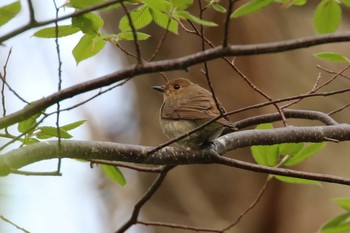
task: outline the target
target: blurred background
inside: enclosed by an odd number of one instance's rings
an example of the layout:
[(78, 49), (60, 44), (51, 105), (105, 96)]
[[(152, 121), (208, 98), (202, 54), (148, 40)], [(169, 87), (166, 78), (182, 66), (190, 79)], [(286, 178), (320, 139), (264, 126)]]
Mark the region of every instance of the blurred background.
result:
[[(27, 177), (15, 175), (0, 178), (0, 214), (31, 232), (113, 232), (128, 219), (135, 203), (155, 179), (156, 175), (121, 169), (127, 178), (127, 185), (123, 188), (108, 180), (97, 167), (90, 169), (89, 164), (71, 160), (63, 160), (62, 177)], [(170, 172), (162, 186), (142, 210), (140, 218), (149, 221), (167, 222), (220, 229), (230, 224), (252, 203), (265, 181), (266, 175), (215, 165), (178, 166)], [(149, 87), (164, 84), (164, 80), (160, 74), (138, 76), (123, 86), (113, 90), (76, 109), (61, 114), (61, 125), (83, 119), (89, 120), (86, 124), (72, 132), (74, 139), (108, 141), (155, 146), (166, 141), (159, 126), (158, 117), (162, 96)], [(285, 232), (315, 232), (323, 222), (342, 212), (332, 203), (331, 198), (342, 196), (349, 197), (349, 187), (327, 183), (320, 187), (288, 184), (272, 181), (260, 202), (240, 223), (228, 232)], [(345, 64), (330, 64), (316, 59), (312, 54), (327, 51), (339, 52), (350, 57), (347, 42), (275, 54), (235, 58), (235, 63), (252, 82), (272, 98), (280, 98), (309, 92), (320, 72), (315, 65), (319, 64), (338, 72)], [(33, 101), (57, 91), (58, 63), (54, 40), (39, 39), (31, 36), (38, 29), (33, 29), (5, 42), (0, 48), (0, 65), (4, 65), (10, 49), (12, 53), (6, 70), (8, 83), (27, 101)], [(312, 16), (316, 2), (303, 7), (295, 7), (287, 10), (275, 5), (259, 12), (230, 21), (229, 44), (251, 44), (278, 41), (313, 35)], [(105, 75), (134, 63), (133, 59), (120, 52), (118, 48), (108, 45), (96, 56), (83, 62), (77, 66), (71, 53), (81, 34), (59, 39), (63, 64), (63, 88)], [(221, 59), (209, 62), (209, 72), (216, 94), (227, 110), (232, 110), (265, 101), (266, 100), (254, 91)], [(295, 169), (345, 176), (349, 176), (348, 143), (328, 143), (325, 149)], [(175, 58), (200, 51), (201, 43), (198, 37), (180, 30), (180, 35), (168, 34), (165, 42), (155, 60)], [(311, 98), (292, 107), (298, 109), (320, 110), (327, 113), (348, 103), (348, 95), (323, 98)], [(164, 32), (161, 28), (153, 24), (142, 31), (152, 35), (151, 39), (140, 42), (143, 54), (146, 59), (151, 56)], [(185, 71), (174, 71), (165, 73), (169, 79), (184, 77), (207, 88), (205, 77), (201, 72), (203, 65), (196, 65)], [(101, 14), (105, 21), (104, 32), (117, 33), (121, 11), (106, 11)], [(51, 19), (55, 12), (54, 5), (45, 1), (33, 1), (38, 20)], [(20, 16), (0, 29), (0, 36), (22, 25), (28, 18), (26, 1), (22, 1), (23, 9)], [(205, 28), (207, 38), (218, 46), (223, 41), (223, 27)], [(231, 117), (233, 121), (264, 113), (277, 112), (272, 106), (245, 112)], [(24, 169), (35, 171), (50, 171), (56, 168), (57, 161), (47, 161), (32, 165)], [(146, 227), (137, 225), (127, 232), (187, 232), (173, 229)], [(25, 105), (7, 91), (7, 112), (12, 113)], [(249, 149), (240, 149), (224, 155), (230, 157), (252, 162)], [(92, 96), (95, 92), (77, 96), (62, 103), (62, 109)], [(224, 23), (224, 16), (212, 11), (206, 11), (205, 18), (220, 24)], [(347, 80), (339, 79), (323, 90), (335, 90), (348, 85)], [(344, 11), (340, 32), (349, 28), (350, 11)], [(0, 232), (20, 232), (10, 224), (0, 221)], [(347, 122), (348, 109), (333, 116), (339, 122)], [(290, 120), (290, 125), (313, 125), (319, 123)], [(124, 42), (123, 47), (134, 53), (132, 42)], [(46, 121), (45, 125), (55, 125), (55, 116)], [(332, 76), (322, 72), (322, 81)], [(195, 15), (198, 10), (195, 3), (191, 10)], [(63, 5), (65, 1), (57, 1), (57, 5)], [(13, 127), (9, 130), (14, 133), (17, 128)], [(4, 6), (12, 1), (4, 0)], [(69, 13), (68, 8), (61, 13)], [(46, 111), (54, 111), (55, 106)]]

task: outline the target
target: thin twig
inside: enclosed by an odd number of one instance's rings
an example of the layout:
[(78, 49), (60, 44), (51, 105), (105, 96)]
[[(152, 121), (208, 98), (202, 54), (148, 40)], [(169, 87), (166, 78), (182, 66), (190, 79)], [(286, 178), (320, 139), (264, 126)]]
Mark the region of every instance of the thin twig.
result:
[(131, 216), (127, 222), (123, 224), (121, 228), (116, 231), (116, 233), (123, 233), (133, 225), (137, 223), (138, 216), (140, 211), (143, 206), (153, 195), (160, 187), (169, 171), (175, 166), (169, 165), (165, 165), (167, 166), (163, 166), (163, 170), (158, 176), (153, 183), (146, 192), (135, 205)]
[(249, 212), (258, 204), (266, 190), (267, 190), (268, 184), (270, 180), (270, 179), (267, 178), (264, 183), (264, 184), (257, 195), (253, 202), (250, 204), (248, 208), (247, 208), (242, 212), (240, 214), (236, 220), (233, 223), (222, 229), (222, 233), (223, 232), (230, 230), (233, 227), (237, 225), (244, 216)]
[[(61, 91), (62, 87), (62, 62), (60, 52), (60, 46), (58, 36), (59, 30), (58, 23), (59, 22), (55, 21), (55, 36), (56, 52), (58, 61), (58, 65), (57, 72), (58, 70), (58, 75), (57, 92)], [(59, 121), (60, 121), (60, 102), (56, 102), (56, 126), (58, 141), (57, 140), (59, 152), (60, 155), (61, 147), (61, 133)], [(59, 175), (61, 168), (61, 158), (59, 155), (58, 159), (57, 168), (57, 172)], [(59, 9), (56, 3), (56, 0), (53, 0), (54, 5), (55, 7), (56, 15), (56, 19), (58, 18), (59, 14)]]
[(198, 232), (207, 232), (220, 233), (223, 231), (219, 230), (213, 229), (208, 228), (196, 227), (186, 225), (170, 223), (160, 222), (152, 222), (142, 221), (138, 220), (137, 223), (140, 224), (147, 226), (165, 227), (166, 228), (177, 229), (193, 231)]
[(152, 61), (156, 56), (159, 52), (161, 47), (164, 43), (167, 35), (168, 35), (169, 31), (168, 29), (170, 25), (172, 19), (169, 15), (169, 18), (164, 32), (155, 50), (151, 56), (148, 60), (148, 62)]
[(328, 113), (329, 117), (330, 116), (339, 112), (350, 106), (350, 103), (347, 104), (343, 106)]
[(136, 52), (137, 63), (140, 65), (143, 63), (143, 59), (142, 58), (140, 46), (138, 42), (136, 30), (129, 12), (122, 0), (120, 3), (128, 19), (129, 24), (131, 28), (133, 36), (133, 40)]
[(228, 0), (228, 5), (227, 12), (224, 25), (224, 36), (222, 45), (224, 48), (228, 46), (228, 39), (229, 33), (230, 17), (233, 8), (234, 2), (236, 0)]
[(0, 215), (0, 218), (4, 221), (8, 223), (17, 228), (17, 229), (22, 231), (26, 233), (30, 233), (29, 231), (19, 226), (8, 219), (2, 215)]

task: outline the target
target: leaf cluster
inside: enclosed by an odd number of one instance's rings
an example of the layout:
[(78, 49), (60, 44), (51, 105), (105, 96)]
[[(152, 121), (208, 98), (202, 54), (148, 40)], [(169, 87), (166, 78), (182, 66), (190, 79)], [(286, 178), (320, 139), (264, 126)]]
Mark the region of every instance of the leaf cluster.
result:
[[(290, 167), (297, 165), (309, 158), (313, 156), (325, 146), (324, 142), (320, 143), (313, 143), (308, 145), (304, 143), (285, 143), (266, 146), (252, 146), (251, 151), (254, 159), (258, 164), (273, 167), (283, 166)], [(278, 180), (289, 183), (306, 184), (315, 184), (320, 185), (319, 181), (315, 181), (298, 178), (288, 177), (276, 175), (270, 175)], [(271, 129), (274, 127), (270, 124), (262, 124), (258, 126), (257, 125), (257, 129)]]

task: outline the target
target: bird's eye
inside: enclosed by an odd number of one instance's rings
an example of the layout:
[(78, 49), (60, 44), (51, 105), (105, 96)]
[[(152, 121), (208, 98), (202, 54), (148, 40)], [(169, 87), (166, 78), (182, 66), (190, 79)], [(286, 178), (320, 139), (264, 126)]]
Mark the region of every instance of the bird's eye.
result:
[(178, 84), (176, 84), (173, 86), (175, 90), (179, 89), (180, 87), (180, 85)]

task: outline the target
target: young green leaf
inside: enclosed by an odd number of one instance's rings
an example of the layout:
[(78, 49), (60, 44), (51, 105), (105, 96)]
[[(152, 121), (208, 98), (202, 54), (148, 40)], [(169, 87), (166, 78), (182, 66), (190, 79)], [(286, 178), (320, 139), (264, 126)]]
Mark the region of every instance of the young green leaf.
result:
[(333, 200), (334, 202), (345, 210), (349, 212), (350, 212), (350, 199), (344, 198), (337, 198)]
[[(132, 32), (122, 32), (118, 34), (117, 37), (120, 40), (134, 40), (134, 37)], [(136, 32), (137, 41), (138, 40), (145, 40), (149, 38), (151, 36), (149, 35), (144, 33), (138, 32)]]
[(292, 156), (287, 160), (284, 163), (285, 166), (293, 166), (300, 163), (314, 155), (323, 148), (326, 144), (327, 143), (322, 142), (320, 143), (314, 143), (301, 149), (300, 151), (293, 156)]
[(38, 128), (39, 131), (34, 135), (39, 139), (46, 139), (54, 137), (58, 137), (67, 139), (72, 138), (72, 135), (71, 135), (66, 131), (62, 129), (60, 129), (59, 134), (57, 128), (49, 126), (43, 126)]
[(225, 8), (222, 6), (216, 3), (215, 3), (210, 6), (216, 11), (222, 13), (226, 13), (226, 8)]
[(83, 33), (90, 34), (98, 34), (100, 29), (104, 25), (104, 21), (103, 20), (99, 15), (92, 13), (88, 13), (78, 16), (72, 18), (72, 26), (77, 27), (79, 27), (82, 31)]
[(18, 131), (21, 133), (27, 133), (29, 131), (34, 131), (34, 128), (37, 122), (36, 120), (41, 114), (42, 113), (38, 113), (23, 121), (19, 122), (18, 127)]
[(293, 155), (297, 153), (299, 151), (304, 147), (304, 143), (284, 143), (279, 145), (279, 151), (280, 155)]
[[(141, 28), (145, 27), (152, 22), (152, 16), (148, 7), (144, 5), (143, 6), (136, 8), (130, 12), (129, 17), (130, 15), (135, 30), (141, 29)], [(119, 29), (123, 32), (132, 30), (130, 25), (129, 22), (127, 15), (126, 15), (122, 17), (119, 23)]]
[(78, 65), (81, 61), (96, 55), (105, 45), (106, 41), (102, 39), (101, 40), (101, 36), (86, 34), (80, 40), (73, 50), (73, 55)]
[(323, 225), (321, 227), (319, 231), (317, 232), (322, 233), (346, 233), (350, 231), (350, 222), (346, 220), (350, 217), (350, 213), (348, 212), (343, 214), (342, 214), (330, 220)]
[(177, 9), (181, 10), (185, 10), (192, 5), (193, 5), (193, 0), (170, 0), (170, 1)]
[(197, 17), (191, 14), (187, 11), (177, 11), (177, 15), (182, 18), (184, 18), (192, 21), (198, 24), (205, 26), (211, 26), (209, 27), (217, 26), (217, 24), (213, 22), (204, 20)]
[(272, 0), (253, 0), (241, 6), (232, 13), (230, 17), (240, 17), (257, 11), (268, 6), (275, 1)]
[(93, 6), (101, 3), (107, 1), (105, 0), (71, 0), (66, 4), (64, 5), (66, 6), (73, 7), (79, 9), (80, 9)]
[(102, 164), (101, 166), (106, 175), (112, 180), (120, 185), (124, 187), (126, 184), (126, 180), (123, 174), (118, 168), (118, 167), (113, 166), (109, 165), (106, 165)]
[(342, 3), (348, 7), (350, 7), (350, 0), (342, 0)]
[(86, 122), (88, 120), (79, 120), (81, 121), (77, 121), (60, 127), (60, 128), (66, 131), (69, 131), (78, 127)]
[(321, 186), (321, 183), (317, 181), (305, 179), (292, 177), (282, 176), (278, 175), (274, 175), (272, 176), (279, 180), (283, 182), (297, 184), (301, 184), (316, 185)]
[(254, 159), (258, 164), (262, 165), (271, 166), (271, 167), (276, 166), (278, 162), (279, 152), (279, 146), (277, 145), (273, 145), (269, 146), (252, 146), (251, 149), (252, 154)]
[[(44, 28), (39, 30), (33, 34), (33, 36), (41, 38), (56, 38), (56, 27), (47, 27), (49, 28)], [(62, 37), (66, 36), (71, 35), (80, 31), (80, 28), (69, 25), (65, 25), (63, 26), (59, 26), (58, 29), (58, 37)]]
[(21, 9), (21, 5), (20, 1), (16, 1), (12, 3), (4, 6), (0, 8), (0, 26), (4, 25), (5, 24), (15, 17), (20, 11)]
[(151, 12), (153, 19), (154, 22), (163, 28), (168, 30), (176, 34), (178, 34), (178, 22), (172, 18), (170, 18), (170, 22), (168, 26), (169, 17), (168, 15), (160, 11), (151, 9)]
[(316, 32), (320, 34), (323, 34), (335, 32), (339, 26), (341, 21), (341, 8), (336, 0), (322, 0), (317, 6), (313, 17), (313, 21)]
[[(156, 0), (158, 1), (152, 0), (142, 0), (145, 4), (146, 5), (151, 8), (157, 10), (164, 12), (170, 12), (172, 6), (171, 2), (164, 0)], [(182, 0), (184, 1), (186, 0)]]
[(333, 62), (349, 62), (350, 60), (348, 58), (341, 54), (332, 52), (325, 52), (321, 53), (314, 54), (315, 56), (316, 57), (325, 60)]

